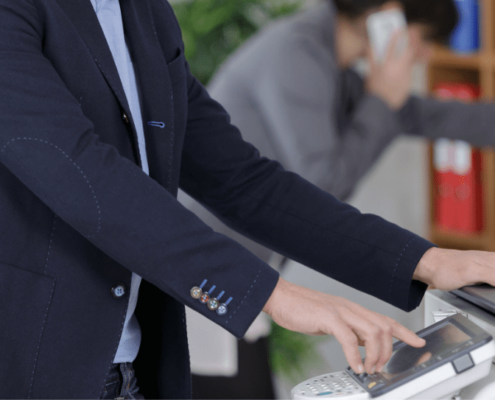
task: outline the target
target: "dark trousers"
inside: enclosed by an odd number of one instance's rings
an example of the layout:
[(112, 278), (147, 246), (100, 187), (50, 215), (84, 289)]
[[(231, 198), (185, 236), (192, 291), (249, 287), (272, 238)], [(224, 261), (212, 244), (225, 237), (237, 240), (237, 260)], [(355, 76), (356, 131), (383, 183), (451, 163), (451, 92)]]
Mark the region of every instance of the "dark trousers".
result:
[(114, 364), (114, 365), (109, 373), (102, 396), (102, 399), (117, 399), (121, 400), (128, 399), (132, 400), (137, 399), (145, 399), (139, 392), (139, 389), (132, 363), (122, 363), (120, 364)]
[(242, 340), (238, 342), (238, 358), (239, 368), (238, 375), (234, 377), (212, 377), (196, 375), (192, 375), (192, 391), (193, 399), (274, 399), (274, 392), (268, 359), (267, 340), (263, 338), (251, 344)]

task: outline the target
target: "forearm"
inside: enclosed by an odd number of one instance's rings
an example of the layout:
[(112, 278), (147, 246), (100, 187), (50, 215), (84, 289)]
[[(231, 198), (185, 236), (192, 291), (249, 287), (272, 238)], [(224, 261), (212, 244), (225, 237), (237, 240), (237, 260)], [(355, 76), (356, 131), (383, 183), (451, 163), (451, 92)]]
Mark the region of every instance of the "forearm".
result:
[[(255, 149), (243, 142), (240, 133), (229, 124), (229, 119), (219, 104), (206, 97), (194, 107), (196, 100), (206, 94), (198, 84), (192, 81), (190, 94), (193, 106), (190, 110), (190, 121), (184, 148), (181, 188), (206, 206), (232, 228), (267, 247), (336, 279), (381, 298), (404, 309), (411, 309), (418, 306), (424, 286), (410, 283), (414, 269), (422, 255), (431, 244), (411, 233), (372, 215), (364, 215), (296, 175), (282, 170), (278, 163), (259, 157)], [(202, 108), (208, 108), (210, 122), (205, 128), (199, 121)], [(367, 124), (378, 130), (383, 127), (382, 118)], [(364, 112), (362, 117), (356, 119), (356, 126), (366, 125)]]
[(403, 108), (399, 113), (403, 127), (405, 133), (420, 135), (430, 139), (447, 138), (467, 141), (476, 146), (495, 146), (495, 141), (494, 127), (495, 125), (495, 105), (491, 103), (475, 103), (467, 104), (456, 101), (438, 101), (434, 99), (412, 96)]
[[(410, 310), (419, 305), (425, 286), (411, 282), (414, 269), (425, 251), (433, 245), (413, 234), (375, 216), (362, 214), (293, 174), (274, 168), (271, 172), (255, 183), (247, 178), (247, 182), (254, 183), (241, 188), (226, 188), (224, 195), (219, 195), (218, 200), (200, 199), (231, 227), (267, 247), (344, 283), (382, 299), (403, 309)], [(227, 193), (236, 193), (236, 199), (229, 199)]]
[[(389, 109), (385, 103), (376, 97), (364, 95), (357, 105), (350, 122), (341, 133), (332, 133), (333, 137), (338, 137), (330, 152), (314, 157), (308, 157), (308, 176), (303, 176), (324, 190), (344, 201), (352, 192), (362, 177), (367, 174), (393, 140), (398, 136), (399, 126), (396, 113)], [(313, 180), (311, 174), (316, 177)]]

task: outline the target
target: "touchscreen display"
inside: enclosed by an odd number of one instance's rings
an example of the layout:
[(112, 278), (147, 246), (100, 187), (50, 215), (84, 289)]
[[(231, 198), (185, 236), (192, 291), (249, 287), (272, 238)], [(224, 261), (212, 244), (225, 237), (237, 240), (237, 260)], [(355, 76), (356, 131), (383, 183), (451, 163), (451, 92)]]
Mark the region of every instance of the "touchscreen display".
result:
[(426, 340), (426, 345), (421, 348), (414, 348), (410, 346), (403, 346), (395, 350), (391, 358), (380, 375), (389, 380), (394, 378), (394, 377), (410, 370), (416, 366), (428, 361), (449, 351), (472, 338), (455, 326), (450, 323), (422, 337)]

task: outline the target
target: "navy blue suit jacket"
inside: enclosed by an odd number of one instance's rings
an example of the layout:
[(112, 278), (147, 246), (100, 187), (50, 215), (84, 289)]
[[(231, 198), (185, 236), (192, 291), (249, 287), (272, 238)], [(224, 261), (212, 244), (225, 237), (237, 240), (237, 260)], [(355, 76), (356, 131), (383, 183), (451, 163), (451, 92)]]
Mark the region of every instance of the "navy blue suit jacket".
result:
[[(125, 28), (142, 93), (142, 107), (151, 177), (142, 173), (131, 114), (111, 54), (89, 0), (0, 0), (0, 297), (0, 398), (98, 398), (118, 346), (129, 297), (113, 298), (110, 289), (119, 282), (130, 288), (131, 270), (144, 277), (136, 312), (143, 333), (142, 344), (135, 366), (142, 393), (149, 398), (181, 398), (190, 396), (190, 375), (183, 304), (192, 307), (240, 338), (269, 298), (279, 275), (232, 240), (215, 233), (179, 204), (175, 198), (179, 186), (243, 234), (325, 274), (409, 311), (419, 304), (426, 286), (412, 280), (413, 271), (430, 243), (373, 215), (363, 215), (281, 167), (278, 163), (260, 157), (255, 148), (245, 143), (225, 112), (188, 71), (179, 26), (166, 0), (121, 0)], [(228, 314), (221, 317), (190, 297), (189, 290), (205, 279), (232, 300)]]

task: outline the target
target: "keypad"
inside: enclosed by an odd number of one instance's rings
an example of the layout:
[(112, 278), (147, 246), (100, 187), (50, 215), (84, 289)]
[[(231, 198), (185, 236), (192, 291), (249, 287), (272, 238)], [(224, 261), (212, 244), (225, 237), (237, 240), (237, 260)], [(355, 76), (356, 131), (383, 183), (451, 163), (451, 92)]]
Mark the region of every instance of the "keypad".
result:
[(345, 371), (335, 373), (323, 375), (309, 380), (300, 384), (294, 389), (295, 393), (301, 396), (308, 397), (322, 398), (349, 397), (360, 394), (366, 393), (349, 374)]

